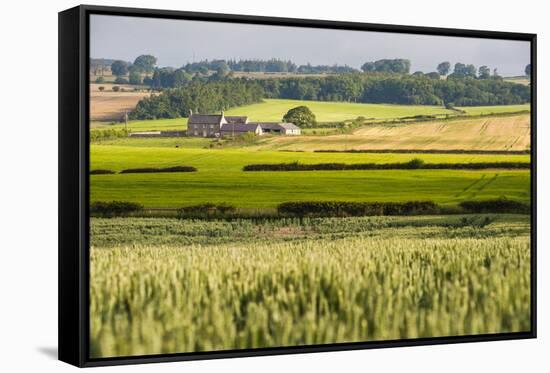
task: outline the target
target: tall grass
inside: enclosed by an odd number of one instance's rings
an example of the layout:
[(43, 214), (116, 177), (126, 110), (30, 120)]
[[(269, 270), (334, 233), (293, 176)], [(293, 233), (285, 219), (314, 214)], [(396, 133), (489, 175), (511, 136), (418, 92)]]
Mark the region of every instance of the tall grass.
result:
[[(498, 226), (490, 238), (453, 237), (444, 230), (429, 238), (396, 234), (402, 229), (380, 228), (386, 234), (371, 236), (364, 234), (330, 236), (342, 226), (325, 218), (324, 235), (311, 235), (305, 239), (281, 237), (263, 240), (238, 240), (221, 244), (158, 245), (120, 244), (113, 248), (91, 247), (91, 298), (90, 308), (91, 356), (99, 357), (283, 346), (523, 331), (530, 329), (530, 255), (528, 234), (498, 235)], [(425, 226), (410, 231), (429, 235), (434, 227)], [(285, 233), (290, 226), (282, 224), (277, 231)], [(201, 222), (195, 229), (204, 229), (209, 222)], [(146, 230), (148, 218), (141, 227)]]

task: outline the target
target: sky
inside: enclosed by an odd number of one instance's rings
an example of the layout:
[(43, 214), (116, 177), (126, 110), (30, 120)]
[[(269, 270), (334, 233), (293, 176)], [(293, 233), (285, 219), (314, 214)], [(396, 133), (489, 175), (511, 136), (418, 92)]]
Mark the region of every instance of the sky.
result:
[(525, 66), (530, 63), (530, 42), (473, 38), (339, 30), (260, 25), (163, 19), (120, 16), (92, 15), (90, 22), (90, 54), (92, 58), (105, 58), (132, 61), (140, 54), (151, 54), (158, 58), (157, 66), (179, 67), (188, 62), (217, 59), (266, 59), (275, 58), (292, 61), (299, 65), (309, 63), (316, 65), (348, 65), (359, 69), (364, 62), (381, 59), (404, 58), (411, 60), (411, 72), (417, 71), (430, 72), (442, 61), (459, 62), (498, 69), (499, 74), (503, 76), (523, 75)]

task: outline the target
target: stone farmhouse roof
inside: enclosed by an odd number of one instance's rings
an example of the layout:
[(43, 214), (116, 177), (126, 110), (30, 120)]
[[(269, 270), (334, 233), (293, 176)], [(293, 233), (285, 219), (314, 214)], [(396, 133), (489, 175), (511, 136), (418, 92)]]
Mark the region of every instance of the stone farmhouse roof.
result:
[(260, 125), (263, 130), (267, 129), (270, 130), (280, 130), (281, 128), (280, 124), (279, 123), (271, 122), (252, 122), (255, 124)]
[(248, 123), (244, 124), (240, 123), (224, 123), (221, 128), (220, 131), (224, 133), (232, 133), (251, 132), (255, 132), (257, 129), (259, 125), (258, 123)]
[(227, 123), (231, 123), (244, 124), (248, 123), (248, 117), (246, 116), (226, 116), (224, 117), (227, 122)]
[(301, 128), (292, 123), (279, 123), (279, 127), (280, 126), (288, 130), (296, 130)]
[(220, 124), (222, 116), (223, 115), (213, 114), (193, 114), (189, 117), (188, 122), (188, 124)]

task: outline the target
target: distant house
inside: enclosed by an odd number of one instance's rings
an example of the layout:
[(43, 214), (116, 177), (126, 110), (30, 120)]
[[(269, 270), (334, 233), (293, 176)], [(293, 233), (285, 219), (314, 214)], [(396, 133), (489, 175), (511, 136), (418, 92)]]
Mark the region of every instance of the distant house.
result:
[(301, 129), (292, 123), (251, 122), (248, 121), (248, 117), (244, 116), (225, 116), (223, 110), (220, 114), (195, 114), (191, 113), (188, 120), (188, 126), (187, 135), (195, 137), (217, 137), (241, 135), (247, 133), (252, 133), (256, 135), (270, 134), (293, 135), (301, 135)]
[(263, 135), (262, 129), (258, 123), (227, 123), (222, 125), (219, 132), (219, 136), (230, 136), (239, 135), (247, 133), (253, 133), (256, 135)]
[(301, 133), (301, 128), (292, 123), (280, 123), (278, 124), (282, 129), (282, 134), (287, 135), (300, 135)]

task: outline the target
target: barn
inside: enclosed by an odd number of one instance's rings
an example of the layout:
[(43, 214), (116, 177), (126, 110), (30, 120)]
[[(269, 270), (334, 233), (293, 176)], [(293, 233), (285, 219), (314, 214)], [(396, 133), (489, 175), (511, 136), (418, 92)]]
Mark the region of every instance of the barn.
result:
[(191, 113), (188, 120), (188, 126), (187, 135), (194, 137), (217, 137), (241, 135), (247, 133), (252, 133), (256, 135), (272, 134), (289, 135), (300, 135), (301, 131), (299, 127), (291, 123), (254, 122), (249, 122), (248, 116), (225, 116), (223, 110), (220, 114), (195, 114)]

